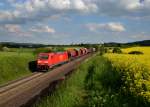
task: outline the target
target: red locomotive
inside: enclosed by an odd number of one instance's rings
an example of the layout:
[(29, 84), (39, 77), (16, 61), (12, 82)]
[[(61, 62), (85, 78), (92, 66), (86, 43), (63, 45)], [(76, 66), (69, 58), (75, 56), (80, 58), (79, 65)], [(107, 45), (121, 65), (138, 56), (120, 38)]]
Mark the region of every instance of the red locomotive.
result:
[(60, 64), (61, 64), (68, 61), (68, 53), (66, 52), (58, 52), (56, 53), (40, 53), (38, 56), (37, 65), (37, 69), (40, 70), (48, 70), (48, 69)]
[(37, 68), (40, 72), (41, 69), (42, 71), (45, 70), (47, 71), (49, 68), (53, 68), (55, 66), (63, 63), (68, 62), (68, 61), (76, 58), (87, 54), (91, 52), (91, 49), (81, 48), (79, 49), (68, 49), (67, 51), (63, 52), (57, 52), (53, 53), (55, 52), (47, 53), (41, 53), (38, 55), (37, 64)]

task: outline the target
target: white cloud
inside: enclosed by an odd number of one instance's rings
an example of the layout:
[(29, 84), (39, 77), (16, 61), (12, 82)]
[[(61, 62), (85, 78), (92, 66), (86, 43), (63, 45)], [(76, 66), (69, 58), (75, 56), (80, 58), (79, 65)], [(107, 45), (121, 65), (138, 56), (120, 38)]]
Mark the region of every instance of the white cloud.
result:
[(103, 24), (91, 23), (87, 24), (86, 26), (90, 31), (95, 32), (99, 31), (100, 30), (105, 30), (115, 32), (122, 32), (126, 30), (124, 26), (120, 23), (116, 22), (111, 22), (109, 23), (101, 23)]
[(20, 25), (16, 25), (6, 24), (5, 26), (4, 24), (4, 29), (11, 33), (17, 33), (22, 32), (21, 26)]
[(89, 2), (81, 0), (72, 0), (70, 7), (72, 7), (72, 9), (78, 10), (82, 12), (96, 12), (98, 8), (97, 5), (91, 2)]
[(6, 24), (2, 26), (0, 26), (0, 30), (15, 36), (18, 36), (23, 37), (21, 36), (28, 37), (33, 35), (29, 32), (24, 30), (23, 29), (20, 25), (16, 24)]
[(9, 0), (10, 4), (13, 8), (13, 9), (5, 11), (0, 11), (0, 22), (4, 22), (13, 23), (13, 22), (18, 23), (25, 23), (29, 21), (33, 21), (42, 20), (55, 14), (59, 14), (71, 12), (76, 12), (85, 13), (96, 12), (97, 8), (97, 5), (91, 2), (89, 2), (82, 0), (27, 0), (23, 2), (25, 3), (19, 2), (17, 1), (19, 0)]
[(46, 25), (44, 26), (43, 24), (42, 26), (38, 26), (34, 27), (31, 28), (30, 31), (40, 33), (55, 33), (56, 32), (55, 29), (50, 27)]
[(143, 32), (132, 36), (130, 37), (134, 39), (146, 40), (150, 39), (150, 35), (148, 35)]
[(71, 18), (66, 16), (63, 14), (55, 14), (51, 16), (46, 19), (50, 19), (54, 21), (58, 20), (62, 20), (68, 22), (72, 21), (72, 19)]
[(11, 18), (12, 14), (8, 11), (0, 11), (0, 20), (2, 20), (6, 19)]
[(91, 10), (96, 11), (93, 9), (97, 9), (96, 6), (97, 5), (91, 2), (86, 3), (86, 1), (80, 0), (56, 0), (58, 1), (54, 0), (29, 0), (24, 3), (16, 3), (13, 5), (17, 8), (24, 10), (28, 12), (33, 12), (42, 10), (47, 11), (48, 9), (50, 13), (51, 12), (54, 10), (60, 11), (71, 10), (79, 11), (83, 12), (87, 11), (88, 12), (93, 11)]
[(10, 10), (0, 11), (0, 23), (23, 23), (37, 21), (45, 19), (52, 16), (56, 14), (60, 14), (64, 13), (64, 14), (82, 13), (86, 13), (90, 14), (91, 13), (95, 13), (101, 15), (117, 16), (124, 17), (122, 16), (131, 17), (138, 17), (136, 18), (146, 17), (150, 16), (149, 12), (150, 10), (150, 0), (145, 0), (141, 3), (140, 4), (140, 0), (22, 0), (25, 2), (18, 2), (18, 0), (8, 0), (13, 8)]

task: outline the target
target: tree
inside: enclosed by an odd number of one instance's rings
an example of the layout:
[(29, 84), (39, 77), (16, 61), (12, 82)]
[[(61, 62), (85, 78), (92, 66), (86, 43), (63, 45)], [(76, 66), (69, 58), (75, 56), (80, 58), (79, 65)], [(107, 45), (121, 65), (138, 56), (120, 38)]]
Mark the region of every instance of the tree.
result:
[(3, 51), (3, 47), (0, 43), (0, 51)]
[(52, 49), (50, 48), (36, 48), (33, 53), (35, 54), (44, 53), (52, 52)]
[(143, 52), (139, 51), (132, 51), (127, 54), (133, 54), (138, 55), (145, 54)]
[(105, 46), (104, 48), (104, 45), (101, 45), (99, 48), (100, 55), (104, 55), (103, 54), (108, 52), (108, 50)]
[(120, 53), (118, 54), (122, 53), (121, 49), (117, 47), (115, 47), (112, 52), (115, 53)]
[(51, 49), (55, 52), (62, 52), (66, 50), (62, 47), (55, 47)]

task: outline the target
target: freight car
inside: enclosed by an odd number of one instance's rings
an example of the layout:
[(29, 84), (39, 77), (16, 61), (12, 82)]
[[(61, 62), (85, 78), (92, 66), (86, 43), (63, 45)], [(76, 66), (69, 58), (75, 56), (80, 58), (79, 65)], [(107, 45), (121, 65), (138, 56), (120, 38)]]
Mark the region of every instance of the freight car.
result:
[(68, 56), (70, 59), (74, 59), (74, 58), (78, 57), (78, 51), (74, 49), (69, 49), (67, 50)]
[(74, 49), (70, 49), (64, 52), (57, 52), (53, 53), (55, 52), (47, 53), (41, 53), (38, 55), (37, 62), (37, 67), (38, 71), (47, 71), (49, 69), (54, 67), (54, 66), (62, 64), (71, 60), (76, 59), (76, 58), (87, 54), (92, 52), (92, 51), (91, 49), (81, 48), (78, 49), (78, 48)]
[(74, 49), (78, 52), (78, 57), (82, 55), (82, 53), (81, 49), (77, 48)]

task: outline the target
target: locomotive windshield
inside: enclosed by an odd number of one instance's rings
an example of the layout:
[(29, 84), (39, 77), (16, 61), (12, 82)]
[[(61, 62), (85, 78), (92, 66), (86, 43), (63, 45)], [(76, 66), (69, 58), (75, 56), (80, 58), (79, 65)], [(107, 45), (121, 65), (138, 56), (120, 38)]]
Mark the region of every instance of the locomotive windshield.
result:
[(42, 60), (47, 60), (49, 56), (47, 55), (40, 55), (38, 58)]

